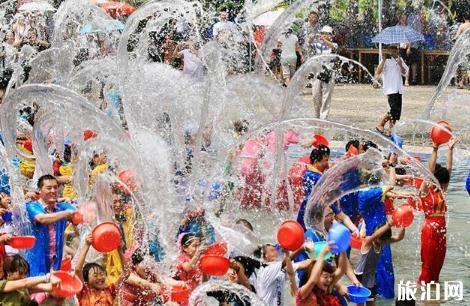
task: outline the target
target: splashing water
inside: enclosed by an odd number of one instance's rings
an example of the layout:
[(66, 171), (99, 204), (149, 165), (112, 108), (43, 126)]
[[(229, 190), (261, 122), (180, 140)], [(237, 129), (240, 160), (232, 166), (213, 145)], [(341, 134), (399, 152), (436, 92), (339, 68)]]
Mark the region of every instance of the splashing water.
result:
[[(87, 223), (79, 226), (81, 246), (94, 225), (115, 219), (115, 202), (125, 202), (124, 207), (131, 210), (133, 246), (127, 250), (150, 253), (151, 243), (156, 241), (163, 250), (159, 263), (146, 266), (165, 277), (173, 277), (180, 248), (175, 242), (184, 221), (193, 210), (204, 210), (205, 236), (210, 226), (214, 231), (214, 239), (227, 242), (231, 252), (254, 259), (253, 253), (263, 242), (272, 242), (275, 229), (286, 219), (295, 218), (299, 204), (299, 185), (291, 172), (300, 158), (310, 154), (313, 135), (321, 134), (329, 138), (333, 156), (342, 154), (342, 145), (352, 139), (374, 142), (378, 147), (356, 156), (338, 159), (315, 186), (307, 203), (306, 226), (324, 232), (323, 217), (324, 209), (345, 196), (363, 189), (391, 184), (391, 179), (383, 167), (384, 156), (395, 154), (409, 175), (439, 184), (425, 166), (389, 139), (370, 131), (315, 118), (311, 104), (302, 94), (310, 74), (318, 74), (322, 68), (349, 65), (345, 74), (351, 74), (353, 64), (366, 71), (373, 83), (378, 83), (363, 65), (353, 60), (337, 55), (314, 56), (300, 67), (287, 88), (282, 88), (265, 75), (265, 64), (281, 32), (295, 21), (297, 12), (320, 6), (320, 1), (295, 1), (272, 25), (258, 50), (256, 71), (247, 73), (245, 44), (253, 39), (252, 24), (254, 18), (277, 5), (279, 1), (246, 1), (237, 19), (237, 29), (227, 41), (208, 41), (204, 34), (215, 14), (199, 2), (173, 1), (150, 1), (133, 13), (123, 29), (103, 11), (88, 1), (63, 1), (55, 16), (55, 24), (51, 48), (31, 57), (29, 78), (23, 86), (18, 66), (0, 109), (0, 123), (5, 146), (0, 147), (0, 167), (7, 170), (12, 188), (13, 210), (19, 225), (17, 231), (27, 231), (28, 223), (24, 210), (23, 175), (10, 162), (16, 158), (33, 160), (34, 167), (29, 186), (42, 174), (52, 173), (55, 159), (65, 160), (66, 149), (71, 149), (73, 174), (71, 186), (76, 194), (75, 200)], [(455, 165), (468, 164), (469, 134), (464, 115), (456, 109), (465, 106), (466, 95), (450, 95), (446, 103), (450, 107), (440, 107), (437, 103), (460, 64), (467, 59), (469, 37), (468, 31), (459, 38), (451, 52), (446, 70), (427, 107), (425, 117), (449, 120), (453, 128), (452, 135), (460, 139), (455, 154)], [(173, 23), (186, 29), (190, 52), (199, 59), (202, 73), (195, 77), (149, 56), (153, 37), (164, 36)], [(227, 293), (236, 300), (253, 305), (266, 305), (259, 297), (244, 287), (215, 277), (193, 290), (189, 303), (193, 305), (210, 305), (215, 292)], [(429, 130), (437, 124), (424, 120), (401, 120), (393, 131), (406, 139), (406, 146), (429, 146)], [(34, 110), (34, 125), (28, 125), (20, 114), (27, 106)], [(19, 134), (32, 141), (32, 151), (21, 150), (17, 143)], [(255, 224), (255, 233), (234, 222), (244, 218)], [(92, 170), (93, 159), (100, 159), (101, 172)], [(397, 190), (406, 190), (417, 196), (417, 189), (397, 186)], [(91, 139), (83, 138), (86, 131), (93, 133)]]

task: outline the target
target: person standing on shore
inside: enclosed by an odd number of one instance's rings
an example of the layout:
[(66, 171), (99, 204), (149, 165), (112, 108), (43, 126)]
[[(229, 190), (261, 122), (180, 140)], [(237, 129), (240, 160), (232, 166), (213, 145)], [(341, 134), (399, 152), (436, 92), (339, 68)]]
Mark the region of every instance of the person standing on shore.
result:
[[(390, 56), (384, 57), (377, 68), (377, 74), (379, 75), (383, 73), (383, 85), (384, 93), (388, 98), (388, 102), (391, 110), (382, 118), (376, 129), (380, 133), (389, 136), (395, 124), (401, 117), (402, 104), (403, 86), (403, 77), (407, 75), (409, 69), (401, 57), (399, 57), (397, 48), (392, 46), (389, 50)], [(389, 123), (389, 128), (390, 132), (385, 132), (385, 126), (388, 121)]]
[[(297, 65), (297, 53), (301, 53), (298, 37), (293, 32), (292, 26), (290, 27), (278, 38), (278, 42), (281, 46), (281, 58), (280, 56), (283, 78), (284, 84), (286, 87), (289, 83), (296, 70)], [(301, 60), (302, 64), (304, 60), (302, 55)]]
[[(325, 120), (328, 118), (331, 105), (332, 94), (335, 82), (335, 74), (333, 70), (334, 66), (334, 62), (332, 61), (322, 65), (321, 71), (312, 79), (312, 92), (315, 118), (319, 118)], [(327, 55), (335, 53), (338, 48), (338, 44), (333, 41), (333, 28), (326, 25), (321, 28), (320, 33), (316, 35), (313, 44), (315, 55)]]
[[(466, 55), (467, 60), (465, 61), (458, 67), (457, 76), (458, 83), (457, 86), (459, 89), (463, 89), (466, 82), (468, 83), (470, 79), (470, 55)], [(464, 21), (465, 22), (460, 25), (454, 38), (456, 40), (465, 32), (470, 30), (470, 9), (468, 9), (464, 14)]]
[(315, 55), (314, 41), (316, 37), (320, 31), (320, 25), (318, 21), (319, 19), (318, 13), (314, 11), (311, 11), (308, 16), (307, 22), (304, 24), (303, 29), (301, 44), (305, 58), (307, 59)]

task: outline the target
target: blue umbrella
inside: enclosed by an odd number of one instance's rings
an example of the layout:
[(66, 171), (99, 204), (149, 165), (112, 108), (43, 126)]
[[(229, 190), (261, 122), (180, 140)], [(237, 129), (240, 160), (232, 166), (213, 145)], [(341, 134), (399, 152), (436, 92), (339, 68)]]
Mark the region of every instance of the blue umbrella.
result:
[(378, 34), (372, 39), (372, 42), (377, 43), (390, 44), (411, 43), (419, 41), (424, 41), (424, 36), (416, 31), (409, 27), (405, 26), (396, 25), (391, 27), (386, 28)]

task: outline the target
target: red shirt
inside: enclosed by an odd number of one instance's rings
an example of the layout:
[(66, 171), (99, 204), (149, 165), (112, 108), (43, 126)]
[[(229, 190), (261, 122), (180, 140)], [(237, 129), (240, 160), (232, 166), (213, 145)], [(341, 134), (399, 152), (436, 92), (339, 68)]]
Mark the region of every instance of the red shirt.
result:
[(296, 306), (318, 306), (317, 298), (315, 294), (312, 292), (310, 292), (310, 293), (306, 298), (302, 299), (300, 295), (300, 294), (299, 290), (296, 295)]
[(114, 304), (116, 292), (114, 285), (111, 285), (101, 290), (91, 288), (85, 283), (81, 292), (77, 294), (77, 298), (80, 306), (113, 306)]
[(429, 189), (428, 194), (424, 197), (422, 197), (420, 208), (424, 213), (426, 217), (437, 214), (441, 215), (445, 214), (447, 210), (445, 198), (443, 197), (442, 192), (438, 190), (436, 186), (432, 185)]
[(199, 266), (194, 267), (191, 271), (187, 272), (183, 270), (183, 264), (191, 261), (191, 259), (186, 253), (182, 253), (178, 258), (177, 273), (179, 280), (185, 281), (191, 288), (193, 290), (202, 283), (203, 277), (202, 271), (200, 270)]
[(297, 293), (296, 298), (296, 306), (341, 306), (341, 304), (338, 298), (334, 295), (330, 293), (320, 291), (317, 287), (305, 298), (303, 300), (300, 296), (299, 292)]
[(386, 215), (393, 215), (394, 211), (395, 211), (393, 199), (391, 198), (386, 197), (384, 202), (385, 210)]

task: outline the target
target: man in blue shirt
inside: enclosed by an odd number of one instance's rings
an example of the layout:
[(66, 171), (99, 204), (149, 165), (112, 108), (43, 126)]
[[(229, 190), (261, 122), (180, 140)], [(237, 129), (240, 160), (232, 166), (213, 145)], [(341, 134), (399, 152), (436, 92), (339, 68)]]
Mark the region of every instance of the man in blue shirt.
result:
[[(308, 201), (311, 195), (312, 189), (317, 183), (320, 179), (324, 172), (328, 169), (329, 164), (330, 149), (323, 145), (321, 145), (317, 148), (313, 149), (310, 156), (310, 160), (311, 164), (307, 166), (307, 170), (304, 176), (304, 185), (305, 197), (299, 209), (297, 220), (302, 226), (305, 232), (307, 229), (304, 222), (304, 218)], [(335, 218), (341, 221), (351, 230), (355, 232), (359, 233), (358, 229), (351, 221), (347, 215), (343, 213), (338, 203), (334, 203), (330, 206), (333, 211), (335, 215)]]
[(313, 149), (310, 155), (310, 163), (307, 167), (307, 170), (304, 175), (304, 191), (305, 197), (299, 209), (297, 220), (302, 226), (306, 230), (304, 222), (304, 217), (308, 200), (310, 197), (311, 192), (313, 188), (317, 183), (320, 179), (324, 171), (328, 169), (329, 164), (330, 149), (323, 145), (321, 145), (317, 148)]
[(58, 181), (53, 175), (44, 175), (38, 179), (38, 186), (40, 198), (38, 201), (30, 202), (26, 204), (26, 209), (31, 225), (33, 234), (36, 238), (36, 242), (33, 248), (27, 252), (26, 256), (30, 266), (29, 276), (36, 276), (49, 273), (51, 269), (56, 270), (60, 269), (63, 254), (64, 244), (64, 233), (67, 221), (71, 218), (75, 208), (68, 203), (58, 202)]
[[(310, 160), (311, 164), (307, 166), (307, 170), (304, 176), (304, 184), (305, 198), (301, 205), (298, 213), (297, 220), (302, 226), (306, 232), (304, 237), (313, 241), (322, 241), (321, 235), (322, 234), (306, 228), (304, 221), (304, 218), (308, 201), (311, 195), (313, 187), (317, 184), (324, 172), (328, 169), (329, 163), (330, 149), (323, 145), (319, 145), (318, 148), (314, 148), (310, 155)], [(356, 226), (351, 221), (348, 216), (341, 211), (341, 209), (337, 203), (332, 203), (330, 207), (336, 219), (342, 221), (349, 229), (358, 234), (359, 232)], [(300, 285), (306, 282), (307, 274), (305, 271), (298, 271), (297, 273)], [(301, 253), (295, 258), (295, 262), (303, 261), (308, 258), (305, 253)]]

